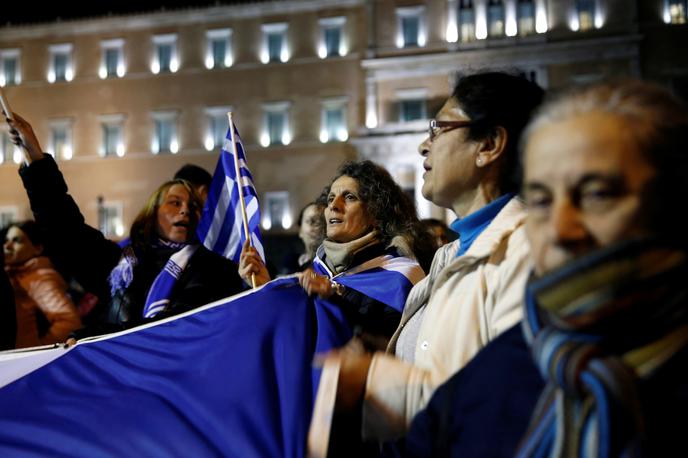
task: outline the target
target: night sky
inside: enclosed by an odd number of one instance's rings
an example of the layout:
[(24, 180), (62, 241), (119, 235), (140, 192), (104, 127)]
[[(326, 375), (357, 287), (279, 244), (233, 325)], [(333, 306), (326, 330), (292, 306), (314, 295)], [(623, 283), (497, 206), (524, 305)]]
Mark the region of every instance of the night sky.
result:
[(144, 0), (134, 1), (92, 0), (86, 3), (73, 1), (69, 2), (56, 2), (37, 4), (32, 2), (24, 3), (20, 1), (4, 2), (0, 10), (0, 26), (24, 24), (62, 20), (103, 16), (111, 14), (118, 15), (132, 13), (142, 13), (158, 11), (162, 9), (173, 10), (207, 6), (243, 3), (256, 3), (262, 0), (224, 0), (220, 1), (210, 0), (177, 0), (155, 1)]

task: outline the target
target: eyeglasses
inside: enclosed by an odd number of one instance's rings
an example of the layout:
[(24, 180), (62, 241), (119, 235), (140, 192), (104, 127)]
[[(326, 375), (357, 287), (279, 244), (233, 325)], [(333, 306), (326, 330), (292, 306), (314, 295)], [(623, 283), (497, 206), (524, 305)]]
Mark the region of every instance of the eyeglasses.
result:
[(434, 141), (437, 136), (442, 132), (441, 129), (444, 128), (449, 128), (443, 131), (446, 132), (458, 128), (467, 127), (472, 125), (475, 123), (472, 121), (439, 121), (435, 119), (431, 119), (429, 125), (429, 137), (431, 141)]

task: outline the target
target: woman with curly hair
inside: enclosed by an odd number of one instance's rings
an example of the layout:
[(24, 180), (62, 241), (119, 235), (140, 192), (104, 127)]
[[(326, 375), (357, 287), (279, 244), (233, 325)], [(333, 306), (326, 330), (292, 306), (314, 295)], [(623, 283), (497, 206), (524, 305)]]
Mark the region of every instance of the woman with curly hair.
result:
[[(386, 170), (370, 161), (343, 163), (329, 186), (325, 188), (315, 203), (324, 210), (326, 238), (317, 250), (312, 269), (308, 269), (300, 274), (300, 284), (309, 295), (316, 295), (338, 306), (355, 335), (364, 337), (367, 344), (383, 348), (397, 327), (408, 290), (425, 275), (422, 266), (427, 268), (432, 254), (432, 241), (420, 224), (412, 201), (395, 182)], [(271, 279), (256, 251), (248, 246), (243, 249), (239, 269), (240, 274), (248, 282), (253, 272), (260, 285)], [(377, 270), (393, 269), (403, 272), (410, 283), (406, 283), (409, 288), (396, 289), (393, 281), (385, 285), (386, 277), (372, 277)], [(383, 285), (381, 293), (371, 292), (367, 285), (359, 285), (358, 280), (364, 273), (366, 284), (371, 277), (377, 286)]]

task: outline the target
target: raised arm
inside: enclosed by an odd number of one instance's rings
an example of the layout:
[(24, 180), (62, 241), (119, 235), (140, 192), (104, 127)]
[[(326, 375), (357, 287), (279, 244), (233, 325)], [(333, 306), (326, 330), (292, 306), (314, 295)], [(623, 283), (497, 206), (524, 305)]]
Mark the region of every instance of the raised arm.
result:
[(120, 258), (121, 248), (115, 243), (107, 239), (97, 230), (85, 224), (84, 218), (74, 200), (68, 193), (67, 185), (53, 158), (49, 155), (42, 153), (40, 145), (30, 125), (20, 116), (14, 113), (14, 120), (8, 121), (12, 129), (12, 139), (15, 144), (23, 144), (32, 162), (21, 167), (19, 172), (30, 201), (35, 220), (46, 229), (51, 256), (71, 273), (87, 289), (98, 290)]

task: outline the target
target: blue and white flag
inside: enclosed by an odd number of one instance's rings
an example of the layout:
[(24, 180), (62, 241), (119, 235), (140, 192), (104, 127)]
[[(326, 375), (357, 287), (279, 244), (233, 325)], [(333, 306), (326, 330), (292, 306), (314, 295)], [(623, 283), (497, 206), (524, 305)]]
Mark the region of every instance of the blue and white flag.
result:
[(277, 279), (262, 287), (183, 314), (117, 334), (80, 341), (73, 347), (0, 353), (0, 457), (66, 456), (75, 457), (278, 457), (301, 458), (306, 455), (306, 440), (312, 407), (312, 360), (314, 343), (313, 303), (294, 278)]
[(238, 131), (234, 125), (229, 127), (234, 129), (236, 150), (239, 164), (240, 178), (236, 175), (230, 129), (227, 133), (213, 177), (208, 196), (197, 230), (198, 238), (205, 247), (238, 264), (240, 256), (241, 249), (246, 239), (243, 227), (243, 219), (238, 186), (242, 186), (246, 208), (248, 227), (252, 245), (265, 261), (265, 257), (259, 229), (260, 219), (260, 212), (258, 198), (253, 182), (252, 176), (247, 166), (246, 155)]
[(319, 250), (313, 262), (313, 267), (316, 272), (322, 275), (326, 275), (334, 281), (368, 296), (402, 313), (407, 297), (413, 286), (425, 277), (425, 273), (416, 261), (407, 257), (399, 256), (394, 253), (385, 254), (372, 259), (338, 275), (334, 275), (321, 259)]

